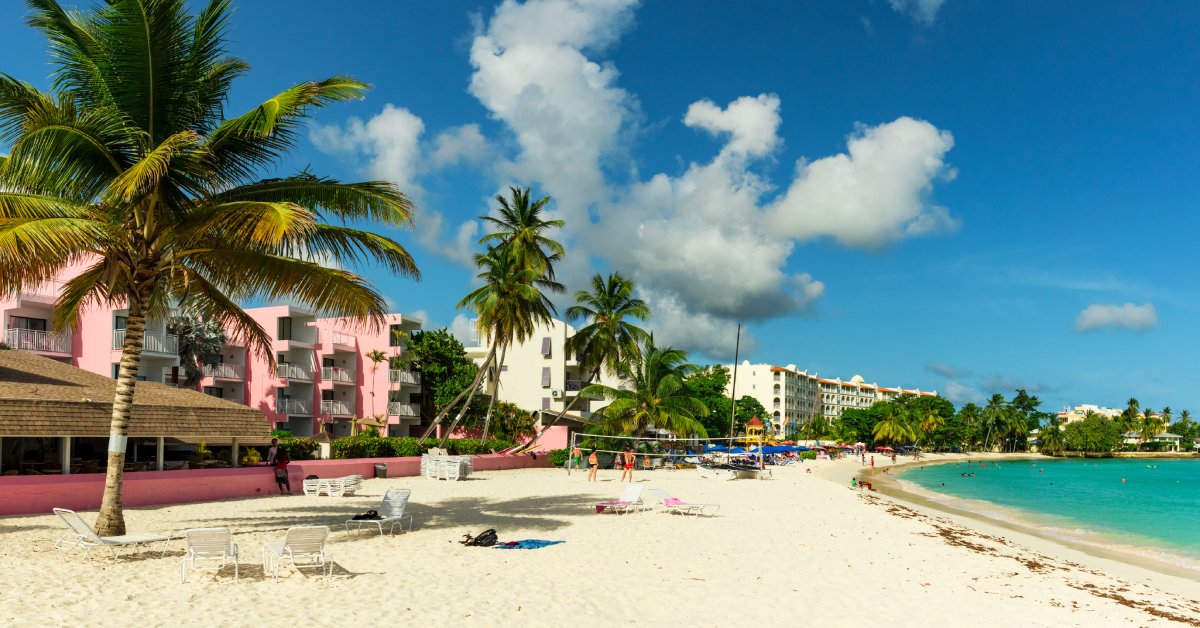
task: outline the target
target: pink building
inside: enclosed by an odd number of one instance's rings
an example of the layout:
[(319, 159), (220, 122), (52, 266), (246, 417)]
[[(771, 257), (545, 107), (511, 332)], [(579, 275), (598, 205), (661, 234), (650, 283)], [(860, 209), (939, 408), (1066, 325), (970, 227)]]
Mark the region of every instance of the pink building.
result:
[[(321, 318), (291, 306), (281, 305), (246, 310), (272, 337), (277, 369), (272, 373), (266, 360), (232, 341), (224, 347), (221, 364), (204, 368), (206, 376), (198, 387), (205, 393), (260, 409), (274, 427), (290, 430), (295, 435), (312, 435), (324, 429), (335, 437), (351, 435), (354, 417), (386, 416), (389, 436), (407, 436), (420, 422), (420, 376), (404, 367), (403, 339), (421, 327), (421, 322), (390, 313), (381, 329), (373, 329), (357, 320)], [(12, 349), (28, 351), (114, 378), (124, 338), (126, 309), (94, 308), (85, 312), (76, 330), (51, 329), (53, 306), (63, 282), (79, 269), (73, 269), (59, 279), (0, 302), (0, 321), (4, 343)], [(177, 385), (184, 380), (179, 368), (178, 339), (166, 333), (166, 321), (150, 320), (146, 327), (146, 337), (139, 379)], [(365, 356), (375, 350), (385, 353), (385, 359), (377, 364)]]

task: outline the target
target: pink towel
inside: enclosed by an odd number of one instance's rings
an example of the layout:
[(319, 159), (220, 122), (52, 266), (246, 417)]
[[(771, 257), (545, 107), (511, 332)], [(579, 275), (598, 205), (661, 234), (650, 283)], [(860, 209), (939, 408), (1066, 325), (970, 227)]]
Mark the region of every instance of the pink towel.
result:
[(665, 506), (685, 506), (689, 504), (677, 498), (671, 497), (664, 500), (663, 502)]
[(610, 501), (608, 502), (602, 502), (595, 505), (596, 513), (599, 514), (603, 512), (607, 507), (611, 506), (626, 505), (630, 503), (625, 501)]

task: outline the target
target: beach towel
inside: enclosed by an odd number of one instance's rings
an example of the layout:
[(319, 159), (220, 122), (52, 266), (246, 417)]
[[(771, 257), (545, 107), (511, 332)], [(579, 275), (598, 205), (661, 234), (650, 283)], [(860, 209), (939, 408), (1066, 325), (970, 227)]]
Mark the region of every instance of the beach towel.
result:
[(564, 543), (566, 541), (552, 541), (544, 540), (530, 539), (525, 540), (506, 542), (496, 545), (495, 548), (500, 549), (537, 549), (553, 545)]
[(595, 505), (595, 512), (598, 514), (602, 513), (605, 509), (609, 507), (627, 505), (631, 503), (627, 501), (609, 501), (607, 502), (602, 502)]

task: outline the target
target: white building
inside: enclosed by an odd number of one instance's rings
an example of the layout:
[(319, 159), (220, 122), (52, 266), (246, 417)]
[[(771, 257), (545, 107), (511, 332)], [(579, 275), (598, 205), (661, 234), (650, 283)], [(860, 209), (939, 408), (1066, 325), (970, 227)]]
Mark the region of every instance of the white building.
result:
[[(888, 388), (866, 383), (858, 374), (847, 380), (821, 378), (806, 371), (798, 371), (794, 364), (783, 367), (766, 364), (751, 364), (747, 359), (738, 368), (737, 397), (750, 396), (758, 400), (769, 413), (769, 428), (777, 436), (783, 436), (819, 414), (831, 420), (839, 418), (846, 409), (866, 409), (878, 401), (894, 399), (902, 395), (936, 396), (936, 392), (928, 392), (899, 388)], [(732, 377), (725, 393), (732, 394)], [(732, 373), (733, 365), (725, 365)]]
[(1093, 404), (1083, 404), (1064, 409), (1058, 413), (1058, 418), (1062, 426), (1075, 422), (1083, 421), (1089, 412), (1094, 413), (1109, 418), (1116, 418), (1122, 414), (1123, 410), (1105, 407), (1101, 407)]

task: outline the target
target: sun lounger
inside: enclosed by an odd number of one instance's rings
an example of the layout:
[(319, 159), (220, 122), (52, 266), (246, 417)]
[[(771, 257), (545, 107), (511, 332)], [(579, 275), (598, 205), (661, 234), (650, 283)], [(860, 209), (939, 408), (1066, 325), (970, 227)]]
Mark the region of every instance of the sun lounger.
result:
[(113, 560), (117, 557), (119, 548), (128, 547), (136, 550), (149, 543), (163, 543), (163, 548), (159, 556), (166, 552), (166, 543), (170, 540), (167, 536), (155, 534), (130, 534), (117, 536), (101, 537), (75, 512), (67, 509), (56, 508), (52, 510), (68, 527), (68, 532), (53, 545), (65, 559), (67, 550), (76, 547), (84, 549), (84, 558), (89, 558), (94, 548), (108, 548), (112, 553)]
[(361, 487), (363, 479), (362, 475), (352, 475), (340, 478), (322, 479), (307, 479), (303, 481), (302, 488), (304, 494), (308, 496), (317, 496), (323, 494), (333, 497), (339, 497), (347, 495), (353, 495), (357, 489)]
[(649, 489), (647, 492), (656, 500), (664, 512), (687, 515), (694, 515), (698, 516), (704, 514), (712, 516), (719, 510), (720, 506), (716, 504), (698, 504), (688, 503), (670, 496), (666, 491), (659, 489)]
[(612, 501), (602, 502), (595, 504), (595, 509), (597, 514), (608, 512), (620, 514), (646, 509), (641, 498), (644, 488), (642, 484), (630, 484), (626, 486), (618, 500)]
[(232, 541), (230, 529), (223, 528), (202, 528), (185, 530), (184, 536), (186, 544), (185, 553), (181, 563), (181, 583), (186, 582), (187, 572), (195, 570), (211, 570), (217, 573), (231, 561), (235, 572), (235, 581), (239, 576), (237, 544)]
[(277, 582), (279, 567), (285, 564), (298, 570), (303, 569), (319, 568), (326, 578), (332, 571), (332, 564), (325, 550), (325, 542), (329, 534), (329, 528), (325, 526), (304, 526), (288, 528), (283, 541), (265, 543), (263, 547), (263, 565), (264, 573), (269, 572)]
[(408, 519), (408, 531), (412, 526), (412, 514), (405, 514), (407, 503), (412, 491), (408, 489), (389, 489), (385, 495), (378, 511), (381, 519), (350, 519), (345, 522), (346, 530), (349, 535), (352, 525), (356, 532), (361, 529), (363, 525), (375, 525), (382, 536), (384, 524), (389, 525), (389, 533), (394, 533), (394, 529), (398, 524), (404, 531), (403, 520)]

